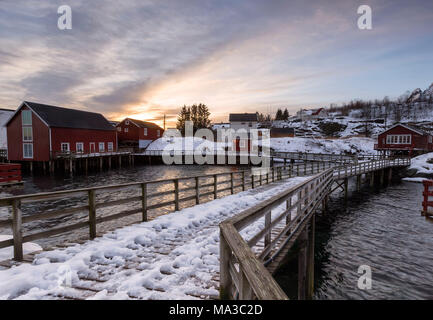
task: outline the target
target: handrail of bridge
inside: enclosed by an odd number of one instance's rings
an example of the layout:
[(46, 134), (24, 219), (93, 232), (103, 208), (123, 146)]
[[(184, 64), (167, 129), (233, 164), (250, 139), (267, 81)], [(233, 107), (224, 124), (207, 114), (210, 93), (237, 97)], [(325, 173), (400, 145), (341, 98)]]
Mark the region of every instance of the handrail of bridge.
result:
[[(286, 295), (273, 278), (265, 266), (274, 259), (283, 248), (291, 241), (295, 240), (297, 232), (305, 227), (321, 200), (329, 193), (332, 183), (336, 180), (390, 167), (410, 165), (410, 158), (399, 158), (391, 160), (377, 160), (369, 162), (335, 167), (323, 171), (304, 182), (281, 193), (235, 216), (224, 221), (220, 225), (220, 296), (224, 299), (287, 299)], [(243, 228), (264, 225), (253, 237), (248, 233), (249, 239), (244, 239), (240, 232)], [(260, 252), (254, 253), (253, 249), (262, 239), (264, 246), (258, 248)], [(283, 211), (273, 215), (272, 210), (284, 205)], [(279, 226), (276, 235), (271, 231)]]
[[(0, 228), (7, 227), (12, 227), (13, 238), (8, 240), (0, 241), (0, 249), (14, 245), (14, 260), (22, 260), (22, 243), (66, 233), (81, 228), (89, 228), (90, 239), (96, 238), (96, 224), (133, 215), (141, 214), (141, 221), (148, 221), (148, 212), (157, 209), (163, 209), (169, 212), (177, 211), (181, 208), (196, 204), (228, 194), (232, 194), (293, 176), (310, 175), (321, 171), (331, 166), (331, 164), (324, 164), (304, 163), (294, 165), (290, 164), (268, 168), (258, 168), (222, 173), (191, 176), (169, 179), (137, 182), (50, 192), (11, 196), (0, 199), (0, 207), (8, 207), (12, 213), (8, 219), (0, 220)], [(43, 231), (23, 235), (23, 225), (31, 222), (69, 216), (73, 214), (80, 215), (79, 223), (56, 225)], [(97, 211), (104, 208), (110, 208), (108, 215), (102, 215)], [(127, 205), (129, 210), (119, 209), (118, 205)], [(127, 197), (122, 197), (122, 190), (127, 192)], [(23, 208), (26, 204), (30, 204), (29, 208)], [(82, 215), (88, 212), (87, 218)], [(57, 204), (64, 204), (60, 208)], [(114, 189), (119, 192), (113, 193)]]
[[(294, 235), (306, 224), (317, 206), (327, 193), (333, 181), (333, 169), (328, 169), (316, 175), (302, 183), (283, 192), (233, 217), (226, 220), (220, 224), (220, 294), (223, 299), (251, 299), (280, 300), (289, 299), (273, 278), (269, 271), (265, 268), (265, 264), (273, 259), (284, 247), (281, 242), (286, 243), (292, 239)], [(260, 225), (260, 221), (265, 227), (245, 241), (239, 231), (253, 224)], [(264, 245), (256, 255), (252, 250), (253, 247), (264, 238)], [(283, 228), (275, 235), (271, 232), (276, 226), (283, 224)], [(283, 211), (273, 214), (272, 210), (282, 206)]]
[(357, 162), (358, 159), (356, 155), (339, 154), (325, 153), (290, 152), (276, 151), (271, 152), (271, 157), (291, 159), (295, 160), (314, 161), (332, 161), (345, 162), (343, 163), (350, 162)]

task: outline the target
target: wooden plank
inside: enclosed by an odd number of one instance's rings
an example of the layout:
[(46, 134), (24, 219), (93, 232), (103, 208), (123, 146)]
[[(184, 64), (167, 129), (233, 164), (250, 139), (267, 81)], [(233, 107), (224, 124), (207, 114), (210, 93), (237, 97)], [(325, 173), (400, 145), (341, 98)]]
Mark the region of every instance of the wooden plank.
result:
[(22, 223), (26, 223), (38, 220), (47, 219), (66, 215), (77, 212), (89, 210), (89, 206), (85, 204), (85, 206), (74, 207), (70, 208), (65, 208), (57, 210), (52, 210), (45, 212), (35, 214), (28, 216), (24, 216), (22, 219)]
[(0, 249), (2, 248), (9, 247), (14, 245), (14, 240), (13, 238), (11, 239), (5, 240), (0, 242)]
[(139, 213), (142, 213), (142, 208), (138, 208), (136, 209), (126, 210), (118, 213), (107, 216), (97, 218), (96, 221), (97, 223), (101, 223), (116, 219), (122, 218), (127, 216)]
[(177, 179), (175, 179), (174, 182), (175, 198), (174, 203), (175, 201), (175, 211), (179, 211), (179, 180)]
[(200, 202), (200, 184), (199, 177), (195, 177), (195, 181), (196, 197), (196, 204), (199, 204)]
[(66, 226), (52, 229), (28, 235), (23, 237), (23, 242), (27, 242), (36, 240), (64, 233), (89, 226), (89, 222), (87, 221), (83, 221), (85, 222), (82, 222)]
[(95, 190), (89, 190), (88, 193), (89, 214), (89, 233), (90, 239), (94, 239), (96, 236), (96, 215), (95, 196)]
[(173, 200), (171, 201), (170, 201), (159, 203), (153, 205), (149, 205), (148, 208), (148, 210), (155, 209), (171, 205), (174, 205), (175, 203), (175, 201)]
[(0, 228), (7, 227), (11, 226), (12, 224), (12, 219), (7, 219), (5, 220), (0, 220)]
[(95, 208), (98, 209), (102, 208), (107, 207), (129, 203), (131, 202), (142, 201), (142, 196), (137, 196), (135, 197), (131, 197), (129, 198), (116, 200), (99, 203), (97, 203), (95, 204)]

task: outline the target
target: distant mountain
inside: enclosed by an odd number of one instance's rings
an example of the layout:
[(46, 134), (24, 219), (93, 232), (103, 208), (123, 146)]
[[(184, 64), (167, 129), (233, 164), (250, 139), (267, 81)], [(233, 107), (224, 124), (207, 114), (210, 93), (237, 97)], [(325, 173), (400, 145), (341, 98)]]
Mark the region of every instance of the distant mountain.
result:
[(432, 83), (429, 88), (424, 91), (423, 91), (419, 88), (415, 89), (409, 96), (406, 101), (406, 103), (419, 102), (427, 102), (431, 100), (432, 100), (433, 96), (433, 83)]

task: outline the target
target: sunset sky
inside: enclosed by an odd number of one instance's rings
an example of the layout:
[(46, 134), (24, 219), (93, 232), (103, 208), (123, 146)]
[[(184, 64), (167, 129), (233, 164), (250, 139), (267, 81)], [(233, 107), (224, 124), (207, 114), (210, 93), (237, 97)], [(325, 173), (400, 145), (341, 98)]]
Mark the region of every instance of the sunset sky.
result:
[[(185, 104), (204, 103), (209, 106), (213, 121), (227, 121), (229, 112), (275, 112), (278, 107), (288, 107), (291, 114), (301, 107), (327, 106), (358, 98), (371, 99), (387, 97), (396, 98), (407, 90), (428, 87), (433, 81), (433, 1), (385, 0), (381, 1), (329, 0), (312, 1), (270, 0), (154, 0), (93, 1), (85, 0), (40, 0), (36, 1), (0, 0), (0, 108), (15, 108), (24, 100), (101, 112), (109, 119), (118, 120), (126, 116), (162, 124), (163, 114), (167, 115), (168, 127), (172, 126), (180, 107)], [(357, 7), (362, 4), (371, 5), (373, 12), (373, 30), (360, 30), (357, 26)], [(66, 4), (72, 8), (72, 30), (59, 30), (57, 7)]]

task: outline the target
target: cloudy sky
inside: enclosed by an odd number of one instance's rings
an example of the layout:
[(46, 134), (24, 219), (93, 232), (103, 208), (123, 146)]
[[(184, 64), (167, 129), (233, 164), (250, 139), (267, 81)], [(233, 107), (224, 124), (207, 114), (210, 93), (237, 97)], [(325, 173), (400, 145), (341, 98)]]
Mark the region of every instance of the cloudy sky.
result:
[[(375, 0), (309, 0), (124, 0), (120, 1), (84, 0), (40, 0), (36, 1), (0, 0), (0, 108), (16, 108), (22, 100), (28, 100), (100, 112), (110, 119), (119, 119), (128, 116), (160, 123), (164, 113), (172, 126), (180, 106), (203, 102), (209, 106), (214, 121), (226, 121), (230, 112), (275, 112), (278, 107), (288, 107), (291, 114), (301, 107), (325, 106), (358, 98), (370, 99), (399, 96), (407, 90), (428, 87), (433, 81), (433, 1)], [(373, 30), (360, 30), (357, 26), (357, 7), (362, 4), (371, 5), (373, 15)], [(72, 30), (59, 30), (57, 7), (66, 4), (72, 8)]]

